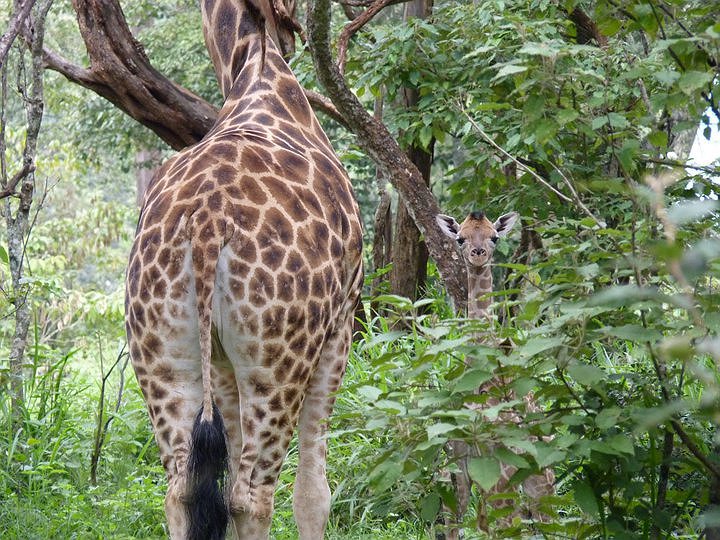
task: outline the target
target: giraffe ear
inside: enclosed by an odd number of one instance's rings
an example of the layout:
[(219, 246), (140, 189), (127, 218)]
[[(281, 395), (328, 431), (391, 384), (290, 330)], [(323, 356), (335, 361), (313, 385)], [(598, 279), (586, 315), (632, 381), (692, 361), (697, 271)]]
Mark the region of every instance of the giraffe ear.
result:
[(516, 212), (511, 212), (501, 216), (497, 219), (493, 225), (495, 229), (498, 236), (501, 237), (506, 236), (519, 218), (519, 214)]
[(437, 214), (435, 218), (438, 225), (442, 232), (447, 236), (455, 240), (457, 239), (457, 235), (460, 227), (456, 220), (453, 217), (441, 214)]

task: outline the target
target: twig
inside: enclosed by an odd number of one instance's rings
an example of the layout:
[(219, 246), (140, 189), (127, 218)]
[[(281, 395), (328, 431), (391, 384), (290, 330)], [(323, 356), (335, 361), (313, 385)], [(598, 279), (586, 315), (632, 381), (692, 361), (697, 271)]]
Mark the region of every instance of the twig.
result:
[(101, 374), (101, 382), (100, 395), (98, 399), (98, 407), (96, 427), (93, 449), (91, 456), (90, 473), (90, 482), (93, 486), (97, 484), (97, 470), (101, 455), (102, 448), (104, 444), (109, 426), (114, 416), (110, 416), (104, 422), (105, 410), (105, 395), (107, 382), (110, 376), (124, 357), (125, 359), (120, 376), (120, 385), (116, 402), (114, 412), (117, 413), (121, 404), (122, 395), (124, 390), (124, 371), (128, 362), (129, 356), (125, 351), (126, 344), (124, 344), (115, 361), (108, 371), (104, 373), (104, 356), (101, 343), (99, 341), (99, 355)]
[(6, 31), (0, 38), (0, 70), (2, 67), (6, 57), (15, 39), (20, 32), (23, 24), (27, 18), (36, 0), (25, 0), (25, 2), (18, 6), (17, 10), (13, 13)]
[(337, 62), (340, 73), (344, 73), (347, 48), (349, 40), (356, 32), (376, 16), (380, 11), (393, 2), (393, 0), (376, 0), (371, 6), (344, 27), (338, 39), (338, 58)]
[[(663, 12), (669, 17), (685, 32), (687, 36), (691, 38), (695, 37), (693, 33), (677, 18), (665, 4), (659, 3), (658, 5)], [(717, 62), (713, 56), (704, 48), (698, 43), (696, 45), (697, 49), (707, 54), (707, 60), (708, 64), (712, 67), (717, 67)]]
[(670, 422), (674, 430), (693, 456), (705, 466), (709, 472), (711, 472), (716, 479), (720, 479), (720, 469), (717, 464), (711, 461), (689, 437), (677, 419), (671, 419)]
[(558, 196), (562, 200), (566, 202), (573, 202), (573, 200), (555, 188), (539, 175), (516, 158), (510, 154), (501, 147), (472, 119), (461, 105), (460, 109), (474, 128), (483, 138), (503, 155), (511, 160), (524, 171), (530, 174), (539, 182)]
[(349, 129), (347, 121), (327, 97), (319, 93), (309, 89), (303, 88), (303, 90), (310, 104), (316, 111), (320, 111), (324, 113), (347, 129)]
[[(674, 436), (672, 431), (666, 429), (664, 435), (662, 453), (662, 459), (660, 467), (660, 472), (658, 481), (657, 494), (655, 505), (656, 512), (661, 512), (665, 506), (669, 478), (670, 470), (670, 466), (674, 444)], [(661, 537), (661, 529), (657, 524), (653, 523), (651, 530), (653, 540), (659, 540)]]
[(561, 177), (567, 186), (571, 193), (574, 201), (583, 211), (587, 215), (596, 222), (596, 224), (602, 228), (606, 227), (606, 224), (594, 216), (594, 215), (581, 200), (571, 181), (567, 177), (551, 160), (549, 163), (553, 168)]
[(675, 167), (691, 169), (714, 175), (717, 175), (720, 171), (720, 167), (700, 166), (685, 163), (675, 160), (662, 159), (654, 158), (646, 158), (642, 161), (645, 163), (651, 163), (670, 166)]
[(539, 182), (558, 196), (561, 200), (578, 205), (583, 212), (594, 221), (599, 227), (604, 228), (605, 224), (593, 215), (592, 213), (580, 199), (577, 193), (569, 180), (560, 170), (555, 164), (551, 162), (552, 167), (558, 172), (563, 180), (569, 188), (573, 196), (572, 198), (559, 191), (540, 175), (505, 150), (494, 141), (472, 118), (461, 104), (458, 105), (459, 110), (467, 119), (473, 127), (485, 140), (505, 157), (510, 159), (519, 167), (530, 174)]
[[(360, 7), (368, 7), (372, 5), (376, 0), (335, 0), (333, 1), (343, 6)], [(406, 3), (413, 0), (391, 0), (388, 5), (395, 4)]]

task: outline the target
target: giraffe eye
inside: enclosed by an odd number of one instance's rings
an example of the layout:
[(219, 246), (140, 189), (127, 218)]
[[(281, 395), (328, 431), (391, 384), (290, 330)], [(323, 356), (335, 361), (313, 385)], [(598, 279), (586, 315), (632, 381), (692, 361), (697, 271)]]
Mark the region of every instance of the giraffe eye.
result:
[(458, 236), (456, 240), (458, 244), (458, 245), (462, 246), (465, 242), (466, 240), (463, 238)]
[(494, 236), (490, 238), (492, 239), (491, 240), (494, 244), (497, 243), (499, 237), (498, 236)]

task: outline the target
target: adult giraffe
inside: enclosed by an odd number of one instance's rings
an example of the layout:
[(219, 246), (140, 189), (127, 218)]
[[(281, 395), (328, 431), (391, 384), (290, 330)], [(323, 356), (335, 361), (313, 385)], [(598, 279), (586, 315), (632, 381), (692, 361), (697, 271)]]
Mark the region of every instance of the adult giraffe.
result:
[[(468, 215), (461, 225), (453, 217), (440, 214), (436, 216), (436, 222), (443, 232), (459, 244), (466, 264), (468, 279), (468, 317), (488, 321), (491, 317), (490, 308), (493, 290), (492, 261), (497, 241), (508, 234), (520, 216), (515, 212), (504, 214), (492, 223), (483, 212), (477, 211)], [(491, 496), (516, 490), (509, 481), (518, 468), (501, 462), (501, 475), (497, 484), (482, 495), (478, 513), (478, 526), (483, 529), (488, 530), (487, 504), (497, 509), (509, 506), (513, 500), (498, 498), (488, 501)], [(470, 481), (467, 471), (467, 460), (470, 450), (467, 445), (459, 441), (454, 441), (451, 448), (459, 462), (461, 473), (456, 479), (458, 498), (457, 521), (461, 522), (469, 501)], [(544, 469), (541, 474), (529, 476), (522, 483), (525, 494), (531, 502), (529, 511), (544, 520), (544, 515), (537, 513), (536, 502), (539, 497), (554, 494), (554, 472), (550, 469)], [(479, 394), (496, 389), (509, 400), (514, 399), (514, 393), (509, 387), (510, 381), (500, 376), (496, 376), (478, 389)], [(522, 419), (516, 412), (506, 411), (499, 415), (497, 421), (521, 423)], [(524, 397), (528, 410), (535, 412), (540, 410), (531, 394)], [(491, 395), (481, 408), (498, 405), (501, 400)], [(456, 526), (451, 526), (448, 535), (449, 540), (460, 537)], [(521, 513), (515, 508), (505, 523)]]
[[(200, 143), (181, 152), (163, 164), (146, 192), (128, 268), (126, 288), (126, 324), (133, 365), (147, 404), (169, 485), (164, 505), (171, 539), (223, 539), (229, 518), (233, 533), (244, 540), (268, 538), (277, 477), (296, 425), (299, 429), (299, 462), (292, 506), (301, 539), (322, 539), (329, 512), (330, 494), (325, 475), (326, 443), (322, 435), (345, 369), (351, 338), (353, 315), (362, 283), (360, 218), (349, 181), (296, 80), (265, 29), (278, 36), (277, 7), (258, 0), (202, 0), (201, 5), (205, 39), (225, 100), (215, 125)], [(227, 492), (222, 488), (226, 461), (229, 469)]]

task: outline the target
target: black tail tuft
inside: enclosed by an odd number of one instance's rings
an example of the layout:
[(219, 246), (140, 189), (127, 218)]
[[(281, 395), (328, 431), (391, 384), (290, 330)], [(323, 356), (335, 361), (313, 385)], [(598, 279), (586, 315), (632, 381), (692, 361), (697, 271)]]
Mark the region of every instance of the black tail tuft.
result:
[(224, 497), (224, 482), (227, 471), (227, 449), (224, 424), (219, 409), (213, 404), (213, 422), (202, 421), (202, 407), (193, 426), (188, 464), (188, 495), (186, 500), (189, 521), (188, 540), (224, 540), (229, 517), (229, 513)]

